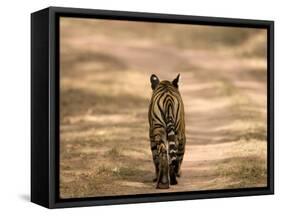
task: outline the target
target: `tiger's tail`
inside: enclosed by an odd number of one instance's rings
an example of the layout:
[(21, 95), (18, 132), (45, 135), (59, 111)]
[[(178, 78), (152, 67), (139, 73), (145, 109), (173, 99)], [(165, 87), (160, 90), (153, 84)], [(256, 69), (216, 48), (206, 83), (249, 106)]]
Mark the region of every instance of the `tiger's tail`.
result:
[(176, 175), (176, 174), (178, 171), (177, 151), (176, 138), (175, 130), (175, 126), (174, 121), (172, 117), (168, 117), (166, 122), (167, 126), (166, 129), (168, 145), (169, 163), (169, 168), (170, 184), (177, 184)]

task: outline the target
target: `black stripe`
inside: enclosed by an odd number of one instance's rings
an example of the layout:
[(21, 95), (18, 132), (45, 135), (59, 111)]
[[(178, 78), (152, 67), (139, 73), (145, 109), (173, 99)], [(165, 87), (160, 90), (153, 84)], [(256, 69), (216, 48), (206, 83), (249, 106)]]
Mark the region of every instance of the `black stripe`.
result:
[(161, 114), (163, 121), (165, 119), (165, 115), (163, 110), (161, 108), (160, 104), (160, 100), (157, 101), (157, 106)]
[(169, 137), (169, 134), (167, 138), (169, 142), (170, 141), (175, 141), (175, 136), (174, 135), (170, 135)]

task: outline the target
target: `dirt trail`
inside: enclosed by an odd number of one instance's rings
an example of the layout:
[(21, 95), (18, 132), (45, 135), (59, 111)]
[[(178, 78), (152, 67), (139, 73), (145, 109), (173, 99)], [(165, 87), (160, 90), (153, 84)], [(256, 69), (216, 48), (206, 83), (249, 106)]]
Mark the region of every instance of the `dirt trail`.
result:
[[(224, 160), (234, 157), (226, 151), (235, 147), (238, 140), (229, 133), (227, 138), (221, 131), (236, 121), (234, 116), (232, 97), (246, 98), (251, 101), (248, 105), (254, 107), (259, 106), (264, 108), (264, 97), (265, 85), (262, 85), (258, 82), (253, 81), (252, 77), (244, 78), (240, 76), (246, 70), (253, 70), (260, 67), (264, 67), (263, 63), (250, 65), (248, 62), (242, 62), (238, 59), (233, 59), (233, 56), (225, 56), (221, 53), (207, 52), (202, 52), (194, 50), (190, 50), (183, 53), (174, 48), (154, 45), (148, 42), (142, 43), (136, 47), (129, 43), (127, 47), (123, 44), (119, 45), (115, 42), (110, 43), (101, 41), (98, 44), (103, 52), (110, 48), (110, 52), (119, 53), (118, 57), (121, 61), (128, 62), (130, 67), (136, 70), (143, 70), (144, 74), (143, 79), (147, 79), (147, 74), (155, 73), (162, 79), (173, 79), (176, 73), (180, 73), (184, 69), (187, 73), (183, 72), (181, 78), (180, 91), (183, 96), (183, 100), (185, 104), (187, 127), (187, 144), (185, 156), (182, 168), (182, 175), (177, 186), (173, 186), (168, 191), (174, 190), (179, 191), (208, 189), (224, 187), (224, 180), (226, 183), (230, 179), (218, 179), (216, 173), (218, 162)], [(235, 89), (234, 95), (225, 95), (225, 97), (219, 97), (224, 88), (231, 88)], [(211, 76), (206, 73), (211, 73), (212, 80), (204, 79), (204, 76)], [(249, 93), (248, 88), (251, 83), (253, 88)], [(174, 70), (179, 67), (178, 71)]]
[[(96, 196), (119, 194), (155, 193), (177, 191), (188, 191), (251, 186), (263, 186), (266, 176), (252, 182), (247, 180), (252, 171), (260, 169), (250, 167), (246, 168), (244, 180), (235, 179), (235, 175), (244, 173), (241, 161), (249, 160), (249, 166), (258, 162), (264, 163), (266, 148), (265, 140), (266, 110), (266, 85), (264, 81), (265, 77), (266, 63), (261, 59), (249, 59), (243, 60), (238, 56), (220, 51), (192, 49), (181, 50), (171, 46), (166, 46), (143, 39), (138, 41), (134, 40), (119, 41), (103, 36), (93, 36), (78, 40), (75, 35), (64, 40), (67, 45), (62, 51), (69, 49), (74, 53), (89, 53), (84, 57), (79, 59), (66, 55), (62, 70), (65, 74), (62, 80), (63, 91), (62, 96), (64, 106), (61, 130), (62, 135), (61, 144), (61, 189), (63, 197)], [(167, 190), (156, 190), (152, 179), (154, 175), (148, 137), (147, 112), (147, 104), (151, 94), (149, 80), (151, 73), (157, 74), (160, 79), (172, 80), (177, 74), (181, 72), (180, 91), (185, 105), (187, 142), (181, 177), (178, 185), (174, 186)], [(94, 64), (92, 60), (100, 59), (100, 64)], [(112, 69), (108, 69), (109, 63), (114, 65)], [(80, 112), (74, 103), (79, 105)], [(97, 97), (93, 95), (102, 92)], [(109, 92), (114, 96), (108, 97)], [(80, 64), (72, 65), (76, 61)], [(107, 80), (103, 77), (107, 73)], [(109, 102), (113, 103), (111, 108)]]

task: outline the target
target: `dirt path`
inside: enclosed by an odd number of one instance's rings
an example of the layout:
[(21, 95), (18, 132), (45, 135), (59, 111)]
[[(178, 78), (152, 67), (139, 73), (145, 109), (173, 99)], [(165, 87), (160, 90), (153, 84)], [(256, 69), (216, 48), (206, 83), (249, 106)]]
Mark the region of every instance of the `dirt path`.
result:
[[(179, 181), (179, 185), (173, 187), (167, 191), (173, 190), (178, 191), (208, 189), (225, 187), (230, 179), (219, 179), (217, 173), (217, 167), (220, 162), (239, 155), (231, 154), (233, 148), (237, 148), (237, 144), (243, 136), (243, 134), (235, 132), (227, 134), (225, 130), (235, 128), (237, 123), (241, 128), (244, 120), (238, 117), (240, 110), (232, 110), (234, 109), (246, 100), (246, 105), (252, 110), (260, 108), (258, 111), (265, 109), (265, 98), (264, 94), (266, 86), (255, 79), (256, 73), (248, 77), (240, 75), (246, 71), (265, 68), (265, 63), (261, 61), (260, 64), (249, 64), (249, 61), (241, 63), (241, 59), (236, 59), (231, 56), (225, 56), (221, 53), (190, 50), (183, 53), (174, 48), (157, 46), (146, 42), (134, 46), (128, 42), (128, 47), (114, 42), (111, 43), (99, 41), (99, 45), (103, 51), (109, 49), (114, 53), (119, 53), (118, 58), (125, 62), (130, 62), (129, 66), (135, 70), (143, 70), (144, 74), (143, 80), (148, 78), (147, 74), (155, 73), (163, 79), (172, 79), (176, 73), (182, 72), (180, 90), (185, 102), (185, 106), (187, 122), (187, 146), (184, 161), (182, 167), (183, 174)], [(247, 129), (256, 123), (251, 122), (240, 130)], [(266, 113), (258, 113), (259, 117), (265, 118)], [(242, 100), (233, 102), (233, 98)], [(212, 78), (204, 79), (204, 76)]]
[[(148, 40), (133, 41), (127, 40), (122, 42), (98, 36), (86, 37), (82, 40), (75, 40), (75, 35), (66, 39), (66, 48), (71, 50), (75, 53), (87, 53), (85, 57), (66, 56), (63, 60), (64, 77), (62, 81), (63, 90), (62, 95), (64, 107), (61, 130), (62, 135), (61, 144), (61, 185), (62, 197), (93, 196), (119, 194), (152, 193), (179, 191), (187, 191), (239, 187), (258, 186), (264, 185), (267, 176), (254, 173), (257, 178), (253, 180), (248, 176), (261, 169), (262, 174), (266, 155), (265, 133), (266, 115), (265, 76), (266, 64), (264, 60), (254, 59), (242, 60), (234, 55), (227, 52), (199, 50), (180, 50), (174, 47), (161, 45)], [(172, 80), (177, 74), (181, 73), (180, 91), (185, 105), (186, 117), (186, 130), (187, 138), (186, 151), (182, 168), (182, 176), (179, 180), (179, 184), (167, 190), (156, 190), (152, 179), (154, 174), (152, 161), (149, 147), (147, 117), (147, 105), (151, 95), (149, 78), (152, 73), (156, 74), (162, 79)], [(98, 59), (101, 64), (94, 64), (92, 59)], [(262, 163), (262, 168), (256, 167), (257, 161)], [(236, 175), (245, 175), (240, 180)]]

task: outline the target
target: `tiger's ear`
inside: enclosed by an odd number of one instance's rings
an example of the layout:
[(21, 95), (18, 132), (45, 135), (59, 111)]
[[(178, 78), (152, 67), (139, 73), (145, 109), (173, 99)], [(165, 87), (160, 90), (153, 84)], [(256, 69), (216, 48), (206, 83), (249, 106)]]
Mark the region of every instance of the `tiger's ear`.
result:
[(158, 78), (155, 74), (152, 74), (150, 78), (151, 86), (151, 87), (154, 91), (155, 89), (159, 83), (160, 82)]
[(177, 88), (178, 88), (178, 84), (180, 76), (180, 74), (178, 74), (176, 78), (172, 81), (173, 86)]

